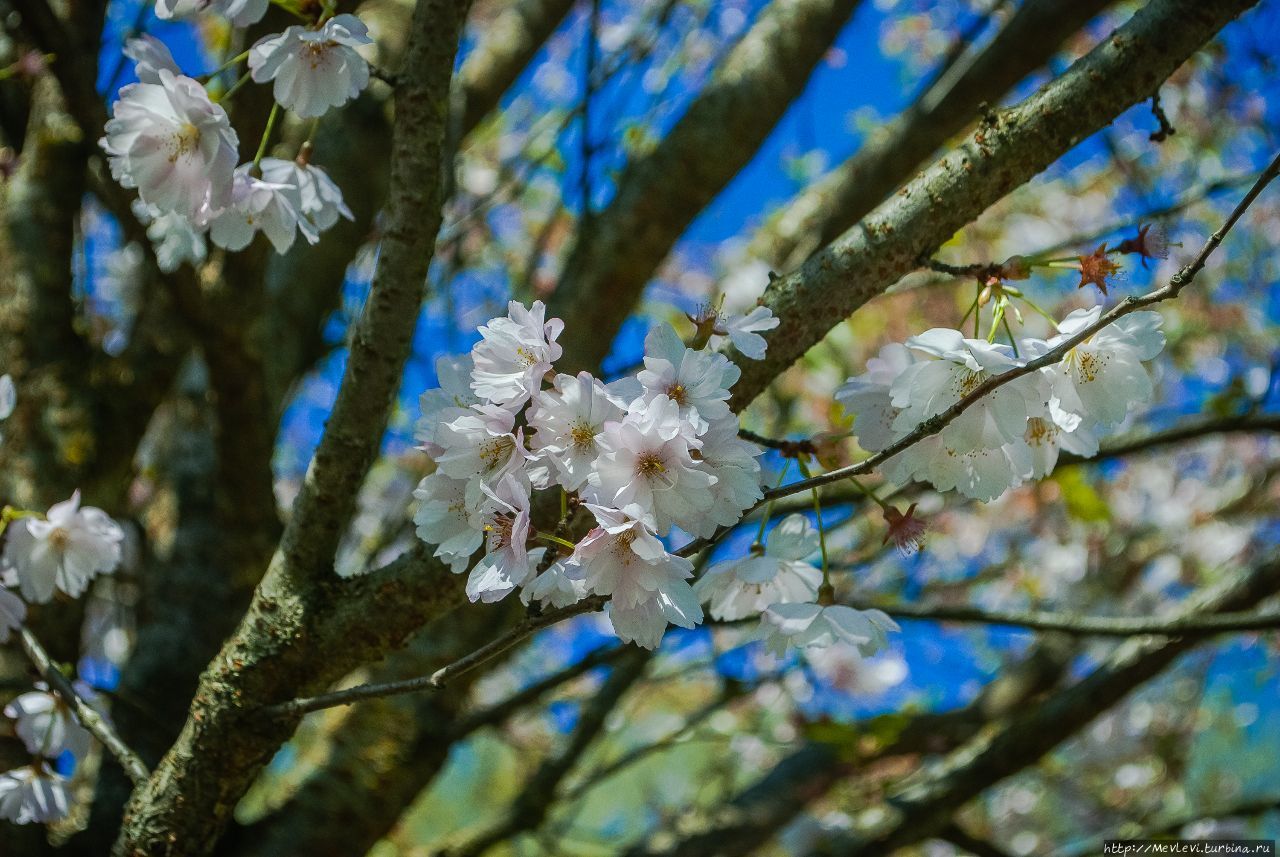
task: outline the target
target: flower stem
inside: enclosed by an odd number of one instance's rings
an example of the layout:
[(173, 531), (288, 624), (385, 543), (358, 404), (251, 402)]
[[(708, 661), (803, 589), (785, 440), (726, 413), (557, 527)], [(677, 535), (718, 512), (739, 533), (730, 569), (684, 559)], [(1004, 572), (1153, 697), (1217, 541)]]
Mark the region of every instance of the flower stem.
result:
[(231, 99), (237, 91), (245, 85), (251, 78), (251, 72), (245, 72), (230, 88), (220, 95), (213, 99), (216, 103), (222, 103)]
[[(758, 544), (762, 544), (764, 540), (764, 533), (772, 512), (774, 502), (770, 501), (765, 507), (765, 511), (762, 517), (755, 541)], [(784, 481), (790, 466), (792, 459), (788, 458), (784, 460), (784, 466), (779, 476), (777, 487), (781, 487)]]
[(560, 537), (546, 533), (538, 533), (537, 538), (542, 539), (551, 543), (573, 550), (576, 546), (574, 543)]
[[(831, 586), (829, 576), (829, 565), (827, 547), (825, 541), (825, 529), (823, 525), (821, 503), (816, 486), (812, 491), (812, 498), (818, 531), (821, 556), (823, 581), (822, 585), (824, 590), (830, 590)], [(801, 458), (796, 460), (803, 476), (807, 479), (812, 478), (811, 474), (807, 465)]]
[(196, 78), (199, 82), (206, 83), (224, 71), (238, 64), (249, 56), (250, 50), (246, 50), (241, 53), (229, 59), (218, 67)]
[(274, 102), (256, 154), (253, 162), (252, 173), (257, 176), (261, 176), (261, 171), (260, 164), (267, 150), (280, 110), (280, 105)]
[(878, 505), (882, 510), (886, 510), (890, 508), (888, 504), (877, 496), (874, 491), (866, 486), (856, 478), (850, 477), (849, 481), (855, 485), (864, 495)]

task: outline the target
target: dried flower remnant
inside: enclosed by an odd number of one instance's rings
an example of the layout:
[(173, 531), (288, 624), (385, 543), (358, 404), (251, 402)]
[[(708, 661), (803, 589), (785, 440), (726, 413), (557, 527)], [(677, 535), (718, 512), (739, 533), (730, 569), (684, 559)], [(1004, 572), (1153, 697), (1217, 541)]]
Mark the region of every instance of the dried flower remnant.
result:
[(1082, 279), (1076, 288), (1082, 288), (1089, 283), (1097, 286), (1104, 296), (1108, 294), (1108, 280), (1115, 280), (1120, 269), (1120, 265), (1108, 258), (1107, 246), (1103, 242), (1092, 254), (1079, 257), (1079, 271)]
[(1147, 268), (1147, 260), (1163, 260), (1168, 258), (1170, 244), (1166, 230), (1158, 224), (1146, 224), (1140, 226), (1136, 236), (1122, 241), (1116, 246), (1116, 252), (1125, 253), (1133, 253), (1140, 256), (1143, 267)]
[(884, 514), (888, 529), (882, 543), (887, 544), (892, 541), (903, 556), (910, 556), (923, 550), (925, 536), (929, 527), (925, 521), (915, 515), (917, 504), (912, 503), (905, 514), (892, 507), (885, 507)]

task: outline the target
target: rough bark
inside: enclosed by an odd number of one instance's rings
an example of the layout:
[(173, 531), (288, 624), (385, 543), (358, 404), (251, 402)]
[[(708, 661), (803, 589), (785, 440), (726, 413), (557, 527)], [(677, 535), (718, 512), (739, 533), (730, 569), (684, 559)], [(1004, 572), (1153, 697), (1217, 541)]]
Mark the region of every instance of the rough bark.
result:
[(793, 273), (772, 282), (763, 298), (782, 322), (769, 336), (770, 348), (764, 361), (750, 361), (730, 353), (743, 370), (730, 405), (738, 411), (760, 394), (778, 373), (793, 363), (840, 321), (915, 267), (922, 254), (931, 253), (1000, 198), (1036, 175), (1079, 142), (1107, 124), (1126, 108), (1148, 97), (1176, 68), (1226, 24), (1255, 4), (1255, 0), (1153, 0), (1065, 73), (1024, 102), (991, 115), (962, 143)]
[(908, 178), (932, 154), (950, 138), (978, 119), (983, 102), (995, 104), (1007, 91), (1032, 72), (1042, 67), (1073, 33), (1110, 4), (1112, 0), (1026, 0), (994, 38), (972, 58), (957, 63), (904, 112), (876, 133), (852, 156), (790, 202), (753, 241), (749, 252), (779, 270), (788, 270), (850, 228)]
[(356, 327), (340, 394), (276, 555), (241, 625), (203, 675), (184, 729), (145, 787), (134, 793), (115, 849), (122, 854), (196, 854), (210, 851), (240, 795), (296, 724), (285, 719), (266, 721), (254, 715), (258, 703), (276, 701), (330, 682), (352, 664), (348, 658), (325, 659), (311, 645), (331, 633), (345, 605), (335, 605), (332, 565), (339, 539), (354, 509), (359, 486), (376, 453), (410, 345), (441, 214), (441, 164), (450, 78), (467, 2), (423, 0), (415, 8), (409, 46), (397, 88), (387, 221), (379, 265), (364, 313)]
[(793, 100), (801, 93), (815, 64), (822, 58), (858, 4), (858, 0), (774, 0), (669, 133), (651, 153), (630, 164), (619, 180), (616, 197), (603, 212), (590, 218), (578, 237), (552, 299), (552, 313), (566, 320), (566, 331), (591, 331), (591, 336), (566, 337), (559, 370), (569, 372), (594, 368), (608, 352), (613, 334), (638, 303), (646, 283), (693, 219), (750, 160)]

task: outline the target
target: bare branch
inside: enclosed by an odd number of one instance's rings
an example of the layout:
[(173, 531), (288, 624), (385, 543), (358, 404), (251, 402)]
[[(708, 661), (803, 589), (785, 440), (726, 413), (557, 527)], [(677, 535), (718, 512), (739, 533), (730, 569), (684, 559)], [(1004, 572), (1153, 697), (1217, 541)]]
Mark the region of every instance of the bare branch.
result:
[[(1129, 694), (1135, 687), (1163, 671), (1194, 644), (1192, 637), (1131, 639), (1117, 648), (1105, 662), (1082, 681), (1011, 717), (997, 729), (983, 732), (939, 763), (910, 778), (889, 799), (887, 821), (872, 830), (855, 831), (835, 837), (834, 852), (849, 857), (883, 855), (936, 834), (948, 824), (956, 810), (994, 784), (1032, 764)], [(1228, 578), (1221, 585), (1203, 591), (1188, 600), (1178, 615), (1188, 617), (1207, 612), (1239, 610), (1275, 593), (1280, 586), (1280, 564), (1272, 561)]]
[(529, 618), (485, 645), (426, 676), (381, 684), (366, 684), (311, 697), (297, 699), (264, 708), (262, 714), (269, 717), (291, 718), (322, 709), (351, 704), (360, 700), (428, 690), (440, 690), (447, 686), (449, 682), (486, 664), (528, 639), (538, 631), (571, 617), (602, 609), (606, 599), (594, 595), (572, 605)]

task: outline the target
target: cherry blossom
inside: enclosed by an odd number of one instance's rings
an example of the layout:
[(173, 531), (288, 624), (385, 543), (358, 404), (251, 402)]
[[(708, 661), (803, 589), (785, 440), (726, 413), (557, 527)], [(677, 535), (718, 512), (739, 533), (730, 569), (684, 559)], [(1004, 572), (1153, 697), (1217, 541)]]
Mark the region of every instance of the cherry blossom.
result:
[(887, 632), (900, 630), (899, 626), (883, 612), (875, 609), (859, 610), (843, 605), (822, 606), (815, 603), (786, 603), (771, 606), (762, 613), (759, 633), (769, 651), (781, 657), (791, 647), (805, 648), (815, 646), (824, 647), (839, 642), (853, 647), (864, 657), (870, 657), (888, 646)]
[(601, 382), (585, 371), (576, 376), (560, 375), (556, 377), (553, 390), (543, 391), (536, 396), (529, 413), (528, 422), (535, 432), (530, 441), (531, 448), (554, 473), (548, 473), (541, 479), (535, 478), (535, 484), (547, 485), (552, 479), (570, 491), (578, 490), (584, 485), (599, 453), (598, 439), (607, 422), (620, 420), (624, 415), (623, 403)]
[(467, 581), (466, 591), (469, 599), (490, 602), (499, 600), (525, 581), (533, 570), (533, 561), (527, 548), (530, 531), (530, 501), (527, 485), (513, 473), (507, 473), (493, 489), (486, 485), (480, 485), (486, 498), (483, 508), (485, 542), (488, 553), (473, 569)]
[(888, 530), (882, 542), (887, 545), (891, 540), (904, 556), (916, 553), (922, 549), (924, 538), (928, 528), (926, 523), (915, 515), (917, 504), (912, 502), (905, 514), (892, 507), (885, 507), (883, 511)]
[(598, 441), (602, 451), (595, 469), (588, 477), (588, 492), (598, 503), (618, 508), (636, 504), (651, 515), (658, 533), (665, 534), (673, 524), (695, 521), (712, 503), (711, 488), (716, 478), (698, 468), (690, 453), (700, 444), (691, 436), (692, 426), (681, 417), (679, 404), (661, 394), (638, 410), (631, 411), (621, 422), (608, 424)]
[(94, 507), (80, 507), (80, 496), (77, 490), (72, 498), (50, 508), (46, 520), (24, 517), (11, 524), (3, 556), (4, 563), (15, 570), (23, 597), (29, 602), (44, 603), (51, 599), (56, 588), (72, 597), (79, 597), (96, 574), (112, 572), (120, 563), (123, 531), (104, 511)]
[(472, 350), (474, 365), (472, 388), (483, 401), (516, 408), (540, 390), (543, 378), (551, 369), (552, 363), (561, 356), (562, 348), (555, 341), (563, 329), (563, 322), (558, 319), (545, 320), (545, 304), (536, 300), (529, 309), (512, 300), (508, 306), (508, 316), (494, 319), (479, 329), (482, 339)]
[[(654, 350), (660, 350), (668, 356), (655, 356), (647, 354), (644, 360), (646, 368), (638, 373), (637, 379), (643, 388), (645, 400), (649, 401), (658, 396), (665, 396), (679, 405), (681, 415), (694, 423), (699, 433), (705, 430), (705, 422), (729, 416), (729, 389), (740, 377), (740, 370), (725, 357), (712, 351), (683, 348), (673, 354), (670, 350), (657, 345)], [(659, 342), (667, 338), (665, 333), (651, 333), (647, 341)]]
[(877, 356), (868, 360), (865, 374), (848, 379), (835, 393), (835, 397), (855, 419), (853, 429), (862, 448), (871, 452), (878, 452), (896, 440), (899, 435), (893, 424), (903, 409), (894, 405), (890, 391), (892, 384), (917, 359), (912, 351), (900, 343), (890, 343), (881, 348)]
[[(533, 579), (527, 582), (521, 591), (521, 601), (527, 605), (532, 601), (536, 601), (545, 607), (560, 608), (569, 606), (579, 601), (589, 593), (585, 581), (570, 576), (565, 562), (557, 561)], [(535, 564), (542, 560), (545, 550), (541, 548), (530, 552), (531, 559)]]
[(700, 535), (708, 534), (718, 526), (728, 526), (737, 522), (744, 511), (762, 498), (761, 470), (758, 458), (761, 452), (760, 448), (738, 436), (740, 425), (736, 415), (731, 414), (710, 424), (700, 439), (698, 468), (712, 476), (715, 481), (711, 484), (712, 503), (691, 521), (680, 525), (685, 529)]
[(142, 83), (162, 85), (159, 70), (163, 68), (175, 76), (182, 74), (168, 47), (160, 40), (148, 34), (143, 33), (126, 41), (123, 51), (124, 55), (135, 62), (135, 73)]
[(372, 43), (366, 25), (353, 14), (341, 14), (330, 18), (318, 27), (290, 26), (282, 33), (262, 38), (250, 49), (248, 63), (254, 82), (274, 81), (273, 91), (275, 99), (280, 105), (304, 118), (318, 117), (356, 97), (369, 83), (369, 70), (367, 62), (355, 49)]
[(0, 818), (17, 824), (38, 823), (47, 823), (61, 820), (67, 816), (70, 804), (66, 778), (41, 764), (35, 764), (0, 774)]
[(708, 604), (710, 616), (718, 620), (736, 620), (755, 615), (773, 604), (812, 601), (816, 596), (822, 580), (822, 573), (807, 561), (819, 548), (818, 532), (803, 515), (793, 514), (788, 516), (771, 531), (766, 546), (754, 545), (746, 556), (713, 564), (697, 582), (694, 587), (701, 600)]
[[(1064, 410), (1104, 425), (1115, 425), (1126, 417), (1132, 405), (1149, 399), (1153, 391), (1151, 376), (1143, 363), (1154, 358), (1164, 347), (1165, 339), (1161, 331), (1162, 319), (1158, 312), (1130, 312), (1071, 349), (1063, 359), (1060, 372), (1054, 375), (1052, 387)], [(1094, 324), (1101, 315), (1101, 307), (1073, 311), (1059, 325), (1060, 335), (1048, 341), (1049, 348)]]
[(444, 451), (435, 439), (442, 425), (467, 414), (472, 406), (481, 403), (472, 391), (470, 385), (473, 366), (471, 355), (458, 356), (444, 355), (436, 360), (436, 373), (439, 385), (422, 393), (419, 400), (421, 416), (417, 425), (415, 436), (421, 448), (434, 458)]
[(147, 235), (154, 247), (158, 266), (162, 272), (173, 273), (185, 262), (195, 266), (203, 262), (208, 252), (203, 231), (195, 227), (188, 218), (174, 212), (163, 212), (155, 206), (148, 206), (140, 200), (135, 200), (132, 205), (133, 212), (141, 222), (147, 225)]
[(244, 28), (258, 22), (265, 14), (269, 6), (269, 0), (157, 0), (155, 7), (156, 16), (162, 20), (191, 18), (202, 12), (215, 12), (228, 18), (235, 27)]
[(426, 542), (437, 545), (434, 555), (449, 563), (454, 574), (464, 572), (471, 557), (480, 547), (483, 541), (481, 506), (478, 484), (450, 477), (438, 472), (426, 476), (414, 491), (414, 497), (420, 501), (414, 519), (417, 535)]
[(284, 254), (292, 245), (299, 230), (313, 245), (318, 239), (318, 234), (310, 222), (300, 217), (301, 195), (296, 186), (268, 181), (252, 175), (252, 165), (245, 164), (235, 171), (230, 204), (210, 220), (209, 236), (215, 244), (229, 250), (241, 250), (248, 246), (257, 232), (261, 231), (269, 239), (277, 253)]
[[(54, 758), (68, 751), (77, 758), (83, 758), (92, 743), (91, 735), (79, 722), (69, 705), (42, 684), (38, 684), (37, 689), (17, 696), (4, 709), (5, 716), (13, 720), (15, 733), (31, 754), (47, 758)], [(93, 693), (87, 685), (78, 682), (76, 688), (82, 699), (93, 700)]]
[(443, 450), (436, 456), (436, 462), (442, 472), (456, 479), (478, 479), (488, 483), (496, 483), (506, 475), (521, 469), (530, 455), (524, 447), (523, 428), (515, 428), (515, 413), (496, 405), (475, 405), (450, 421), (441, 425), (435, 440)]
[(195, 222), (231, 202), (232, 178), (237, 159), (238, 140), (225, 111), (210, 100), (203, 87), (194, 80), (159, 67), (156, 71), (159, 83), (140, 82), (124, 87), (113, 107), (113, 118), (106, 123), (106, 136), (99, 142), (109, 158), (112, 174), (124, 187), (136, 187), (143, 202), (166, 212), (175, 212)]
[(599, 525), (580, 541), (566, 568), (566, 575), (583, 579), (588, 590), (599, 595), (611, 596), (609, 616), (620, 638), (650, 648), (656, 648), (669, 622), (689, 628), (702, 621), (702, 612), (693, 589), (686, 581), (692, 576), (692, 563), (685, 558), (669, 554), (650, 528), (639, 507), (631, 506), (620, 510), (586, 503)]
[(301, 218), (300, 227), (313, 244), (315, 239), (308, 237), (327, 230), (336, 224), (339, 218), (354, 220), (354, 215), (345, 203), (340, 189), (323, 169), (309, 163), (268, 157), (261, 160), (262, 178), (268, 182), (296, 188), (297, 196), (295, 206)]

